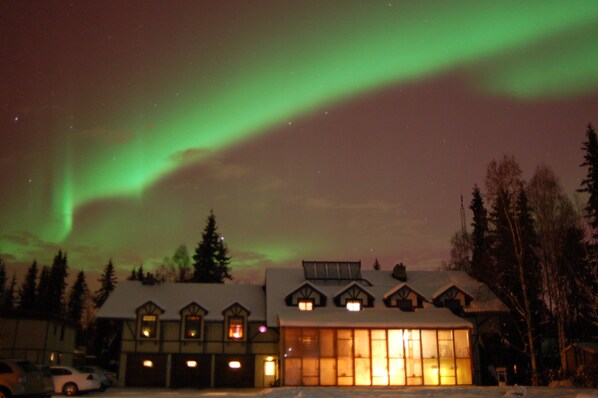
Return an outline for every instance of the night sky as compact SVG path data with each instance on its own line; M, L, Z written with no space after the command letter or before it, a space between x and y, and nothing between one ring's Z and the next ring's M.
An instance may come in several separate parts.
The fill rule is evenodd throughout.
M474 182L483 187L486 164L505 155L514 155L528 179L540 164L550 165L572 197L584 174L582 144L587 123L598 124L598 1L346 1L72 1L1 1L0 15L0 254L10 269L23 273L33 259L48 265L59 248L68 251L70 269L101 270L110 258L123 273L142 264L149 270L183 243L193 252L211 208L230 250L235 281L261 281L265 267L298 266L302 260L360 260L369 269L376 256L386 270L399 261L414 269L436 269L449 258L451 235L460 228L460 195L469 203Z

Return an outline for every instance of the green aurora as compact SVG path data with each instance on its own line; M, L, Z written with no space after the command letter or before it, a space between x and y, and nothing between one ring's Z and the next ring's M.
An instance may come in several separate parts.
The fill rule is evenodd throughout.
M251 37L228 37L226 45L239 50L223 59L206 56L206 52L198 50L192 65L181 67L176 76L165 76L159 87L185 86L184 92L179 99L158 108L150 115L139 116L138 108L150 109L152 100L139 98L139 102L113 116L110 122L98 122L123 135L113 141L95 141L89 146L89 138L65 130L52 161L51 209L46 202L31 210L47 220L35 230L44 241L60 242L70 234L77 209L93 201L114 197L143 198L144 191L158 181L189 162L196 162L325 106L330 106L385 87L421 80L445 73L470 71L470 82L475 89L493 95L509 96L523 101L581 95L593 91L598 85L598 44L590 35L598 24L598 1L488 2L424 2L406 7L394 2L342 1L319 6L314 2L293 3L292 10L275 9L278 14L269 19L253 17L239 31L255 32ZM575 41L562 51L556 49L536 55L534 49L552 48L550 43L561 42L563 37ZM531 54L526 62L511 60L517 58L527 53ZM39 164L39 175L46 174L47 164ZM198 44L210 38L197 37ZM285 256L279 249L276 257ZM32 198L40 193L31 191Z

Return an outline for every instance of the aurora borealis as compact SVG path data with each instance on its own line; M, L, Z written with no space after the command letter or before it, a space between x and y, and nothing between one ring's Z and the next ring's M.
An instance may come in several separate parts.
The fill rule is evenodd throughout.
M121 2L83 3L25 1L0 3L1 108L0 133L0 252L8 264L47 263L58 247L68 251L71 268L98 269L111 257L124 270L142 263L151 267L184 242L191 251L199 239L208 210L213 209L233 256L233 275L254 274L266 266L290 266L304 259L361 259L367 267L376 255L387 268L399 260L415 267L436 267L447 257L449 237L459 226L459 195L468 199L474 182L482 183L485 164L505 153L515 155L528 175L542 162L552 167L570 193L578 186L584 125L596 118L598 106L598 3L594 1L548 2L446 2L338 1Z

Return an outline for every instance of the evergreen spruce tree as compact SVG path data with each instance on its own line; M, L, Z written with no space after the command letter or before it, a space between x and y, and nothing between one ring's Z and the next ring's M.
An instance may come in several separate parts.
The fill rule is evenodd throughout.
M9 310L16 308L15 303L16 278L16 276L14 273L11 281L6 289L5 289L3 301L3 308Z
M26 310L32 310L36 309L37 300L36 297L36 290L37 276L38 270L36 261L34 260L30 267L29 267L22 285L19 292L19 309Z
M70 292L67 304L67 318L72 320L75 322L80 323L83 311L88 294L88 289L85 277L84 271L80 271L78 274Z
M208 283L224 283L224 279L232 279L230 265L230 258L228 255L228 250L224 242L222 237L218 234L215 217L212 210L207 219L201 241L196 249L193 257L194 263L194 269L193 282Z
M470 205L473 215L473 219L472 223L473 231L471 236L472 250L472 254L470 272L473 277L483 282L487 281L489 277L489 263L488 252L489 248L487 236L488 234L488 218L487 211L484 206L484 202L479 187L475 184L472 196L472 200Z
M377 258L378 257L376 257L374 262L372 266L373 270L379 271L381 268L381 266Z
M37 303L36 308L38 311L45 312L49 312L51 299L50 298L52 288L50 280L50 268L47 266L43 266L41 270L37 286L36 299Z
M65 303L64 299L66 287L66 279L68 275L67 254L59 250L55 256L51 267L49 276L50 288L48 292L48 311L52 313L62 315L65 311Z
M100 285L99 289L95 293L93 299L94 304L95 308L100 308L104 303L115 288L117 283L117 279L115 273L114 267L111 259L110 259L99 279Z
M598 139L595 131L592 125L588 124L586 133L587 141L583 142L582 149L585 151L584 162L580 165L587 168L587 173L586 178L582 180L581 185L580 192L584 192L588 194L588 200L585 208L587 217L590 225L592 228L592 238L598 238Z
M3 308L3 304L4 294L6 287L7 277L5 264L3 259L1 257L0 259L0 309Z
M143 265L140 265L137 271L136 278L136 279L134 280L143 281L145 277L143 267Z

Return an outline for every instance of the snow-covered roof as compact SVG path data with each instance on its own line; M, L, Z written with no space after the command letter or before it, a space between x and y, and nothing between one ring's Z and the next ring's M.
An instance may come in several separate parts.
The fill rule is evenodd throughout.
M361 277L372 284L366 289L375 299L373 308L366 308L362 311L352 312L331 302L324 307L318 307L310 311L300 311L295 307L286 306L285 297L305 282L303 270L299 268L281 268L266 270L267 316L268 326L366 327L420 327L425 328L456 327L471 327L471 323L464 319L455 315L447 308L435 308L432 304L424 303L424 308L411 312L404 312L392 307L387 307L383 300L386 294L404 283L393 278L390 271L361 270ZM508 311L506 306L483 284L461 271L408 271L406 284L430 302L436 293L442 288L454 285L471 295L474 301L464 308L464 313L491 312L503 312ZM339 291L344 291L347 285L316 284L319 290L332 300Z
M153 285L145 285L138 281L124 281L118 283L115 289L98 312L98 317L118 319L136 319L136 309L151 300L165 312L160 316L161 320L180 320L180 310L195 302L207 311L205 320L223 320L223 311L232 305L238 303L250 312L249 320L260 321L266 321L265 308L266 304L263 286L259 285L236 284L176 283L157 283Z

